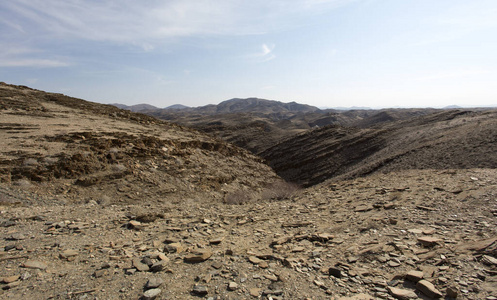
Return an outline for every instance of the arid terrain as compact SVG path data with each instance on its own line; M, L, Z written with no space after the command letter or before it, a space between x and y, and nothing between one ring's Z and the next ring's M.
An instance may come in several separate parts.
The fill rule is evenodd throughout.
M192 129L136 113L61 95L0 83L0 299L395 299L497 299L497 120L495 110L400 110L356 113L319 113L320 117L339 118L350 123L334 123L330 120L311 126L300 117L280 117L269 123L266 112L259 115L261 124L269 127L280 122L279 133L270 129L265 141L258 128L235 124L233 114L225 114L230 129L223 134L224 123L209 135ZM205 118L223 122L222 113L198 115L199 122ZM246 150L227 142L227 135L242 142L245 133ZM250 124L254 115L236 112ZM311 110L301 116L317 113Z

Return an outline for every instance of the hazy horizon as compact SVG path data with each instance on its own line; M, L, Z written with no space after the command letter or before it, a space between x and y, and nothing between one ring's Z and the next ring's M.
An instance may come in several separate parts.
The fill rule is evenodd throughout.
M493 88L497 79L497 2L490 0L435 0L309 0L199 1L181 0L136 2L131 0L115 1L75 0L62 2L54 0L9 0L0 3L0 81L68 95L102 103L119 103L130 105L145 103L159 107L181 104L194 107L220 103L223 99L256 97L284 102L295 102L321 107L443 107L454 105L465 107L496 107L497 91Z

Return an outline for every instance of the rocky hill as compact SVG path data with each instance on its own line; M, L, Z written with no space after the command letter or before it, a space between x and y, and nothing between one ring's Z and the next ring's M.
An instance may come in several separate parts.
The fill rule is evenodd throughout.
M208 192L209 198L223 199L225 193L235 190L257 188L268 182L274 181L277 177L260 159L241 149L192 130L155 119L151 117L118 109L112 106L93 103L57 94L47 93L24 87L0 84L0 138L3 142L0 151L0 182L11 185L22 186L31 191L39 191L43 194L56 194L66 201L72 200L83 201L137 202L183 197L194 198L198 194Z
M148 104L138 104L129 106L127 105L115 103L111 104L109 105L111 105L121 109L129 110L133 112L139 112L153 110L155 110L160 109L152 105Z
M497 168L497 111L448 110L406 120L386 123L381 126L362 128L335 126L329 126L313 130L291 138L261 153L262 157L266 159L277 173L287 180L306 185L312 185L333 178L351 178L378 172L387 172L411 169L482 168ZM384 118L391 118L387 113L379 113Z
M158 118L193 128L247 149L255 154L259 154L265 150L288 138L317 127L321 127L329 125L337 125L349 127L359 127L364 128L424 115L438 111L434 109L409 109L357 110L342 111L338 110L321 110L315 107L294 103L285 103L254 98L247 99L234 99L223 102L217 105L210 105L202 107L178 110L166 109L149 110L141 112Z

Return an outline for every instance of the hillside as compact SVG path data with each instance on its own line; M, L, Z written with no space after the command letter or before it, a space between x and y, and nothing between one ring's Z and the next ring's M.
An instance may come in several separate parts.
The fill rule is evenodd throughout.
M273 147L268 152L278 162L299 167L305 178L296 179L313 186L304 188L283 181L259 158L242 149L193 130L129 111L56 94L0 83L0 299L278 299L331 299L335 300L410 299L495 299L497 292L497 172L495 168L495 111L446 111L397 121L395 113L380 114L369 128L347 128L336 125L310 130ZM233 125L237 119L256 123L263 130L266 117L254 120L251 113L228 114ZM284 132L302 119L273 121ZM369 112L349 115L364 120ZM279 170L285 176L298 174Z
M313 130L291 138L261 153L262 157L266 159L277 173L287 180L307 185L312 185L333 178L352 178L378 172L386 172L413 169L480 168L497 168L497 110L488 111L450 110L399 121L385 123L381 126L366 128L356 128L336 126L329 126ZM384 118L391 119L389 114L383 112L378 114Z
M275 174L256 157L246 151L186 128L161 121L145 115L137 114L110 106L93 103L57 94L47 93L19 86L0 84L0 138L3 142L0 151L0 183L24 187L28 190L47 194L56 194L68 201L86 201L107 199L111 202L139 203L143 201L183 197L193 198L199 193L209 192L209 199L222 200L225 193L233 190L257 188L277 178Z
M155 117L193 128L246 149L258 155L265 150L288 138L316 127L321 127L329 125L335 125L364 128L383 124L389 122L408 119L417 116L425 115L437 111L433 109L395 109L373 110L352 110L348 111L330 110L323 110L307 105L295 103L286 103L255 98L234 99L223 102L217 105L209 105L201 107L178 110L166 109L148 110L142 112Z

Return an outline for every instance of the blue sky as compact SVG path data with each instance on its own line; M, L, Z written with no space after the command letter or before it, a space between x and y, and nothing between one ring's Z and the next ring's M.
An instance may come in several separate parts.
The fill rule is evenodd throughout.
M95 102L132 104L145 103L163 107L178 103L190 106L213 104L232 98L257 97L287 102L294 101L322 107L354 106L381 107L441 107L449 105L476 106L497 106L497 0L195 0L120 0L2 0L0 4L0 81L61 93Z

